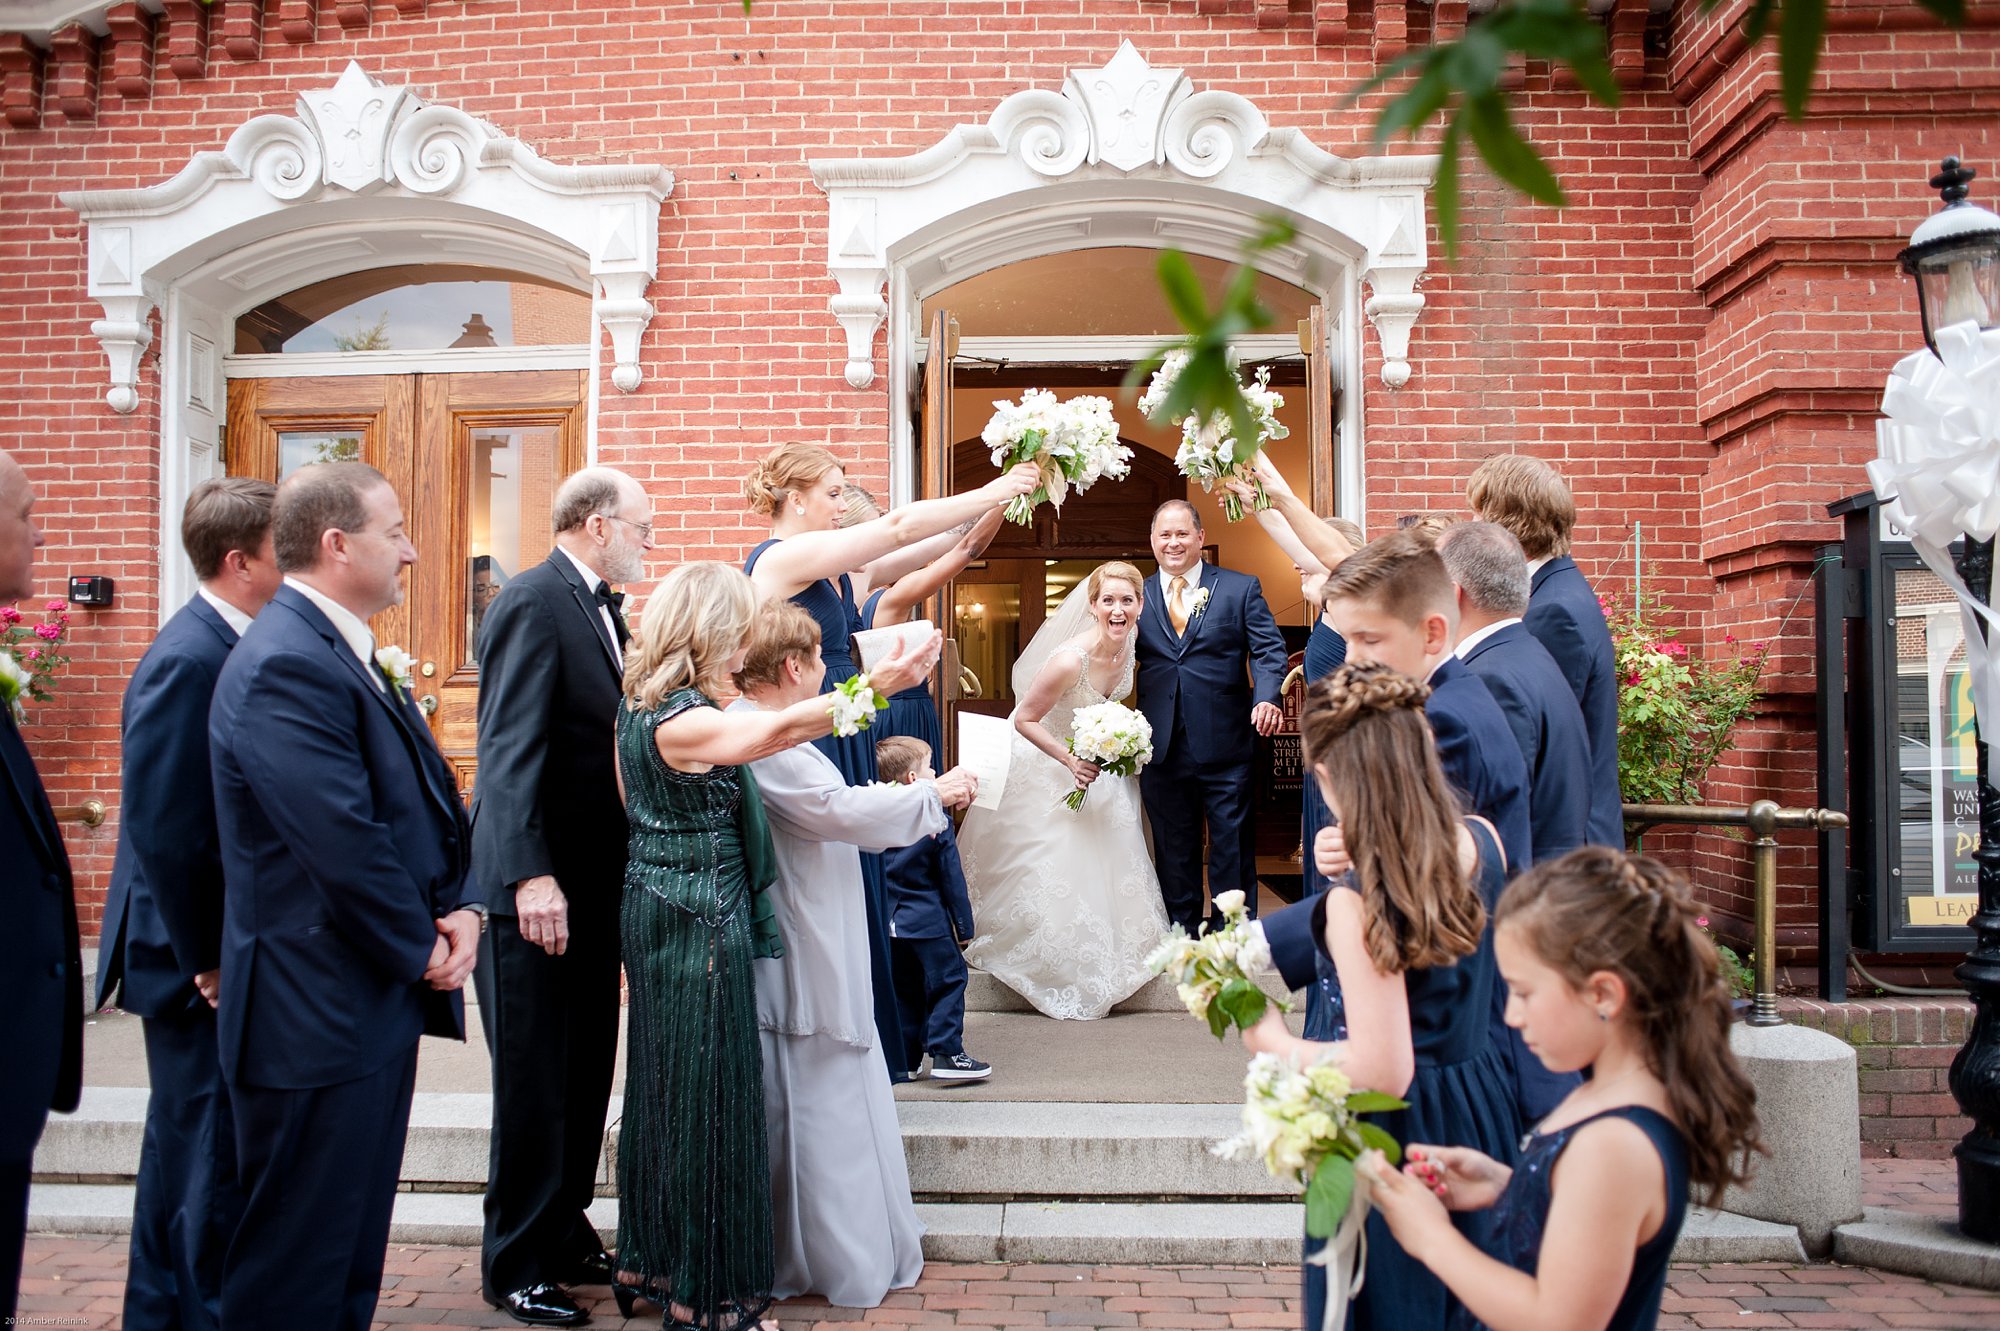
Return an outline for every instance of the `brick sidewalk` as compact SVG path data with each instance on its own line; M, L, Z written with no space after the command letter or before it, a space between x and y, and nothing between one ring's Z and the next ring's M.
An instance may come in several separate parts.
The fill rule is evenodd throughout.
M1301 1322L1297 1268L952 1265L932 1262L916 1290L891 1294L882 1307L871 1311L831 1308L818 1300L794 1300L777 1314L784 1331L930 1326L1005 1328L1159 1328L1163 1331L1245 1328L1297 1328ZM1765 1264L1675 1268L1663 1307L1661 1331L1683 1328L1817 1328L1827 1331L1896 1328L1906 1331L1963 1331L2000 1326L2000 1296L1856 1268ZM126 1239L33 1237L28 1242L18 1326L118 1327L124 1276ZM386 1331L516 1326L481 1301L476 1249L392 1247L376 1325ZM657 1327L657 1317L622 1324L608 1295L585 1290L597 1327Z

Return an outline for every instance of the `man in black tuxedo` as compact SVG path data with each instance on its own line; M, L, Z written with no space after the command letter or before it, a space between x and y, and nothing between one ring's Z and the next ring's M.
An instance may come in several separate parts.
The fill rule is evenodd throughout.
M196 595L168 621L139 664L123 699L120 837L105 909L96 1007L114 1003L142 1018L150 1085L124 1300L124 1326L135 1331L218 1328L222 1264L242 1204L236 1176L234 1128L218 1056L215 1018L223 921L223 868L216 828L208 729L214 686L231 649L281 583L269 537L275 486L257 478L235 477L202 482L184 507L181 539L201 584Z
M1591 750L1581 713L1555 661L1521 622L1529 602L1529 577L1520 545L1511 533L1491 522L1452 524L1439 538L1438 549L1456 588L1458 619L1455 654L1485 684L1504 715L1528 769L1532 860L1537 863L1555 860L1589 841Z
M0 702L0 894L6 942L0 966L0 1314L12 1323L20 1282L33 1155L50 1111L73 1112L79 1103L82 1067L82 976L71 870L54 813L20 732L12 706ZM0 605L33 595L33 557L45 539L32 518L35 495L23 469L9 454L0 451Z
M629 636L614 585L638 580L652 543L652 509L641 487L624 473L601 467L577 472L561 485L551 506L556 546L546 561L511 580L487 609L479 643L478 774L473 810L473 871L493 916L476 973L481 1016L493 1061L493 1119L482 1253L482 1284L488 1301L531 1325L575 1325L587 1316L562 1285L609 1283L612 1266L585 1212L593 1198L616 1055L620 1005L620 906L627 855L628 822L616 783L614 724L621 701L622 651Z
M1139 708L1153 728L1154 757L1140 773L1141 792L1154 838L1154 858L1167 916L1191 933L1214 913L1203 897L1202 838L1205 825L1208 839L1207 884L1209 896L1240 889L1253 916L1257 900L1252 776L1259 735L1272 735L1283 721L1278 704L1289 652L1255 577L1202 563L1203 528L1192 503L1172 499L1155 510L1150 541L1160 570L1145 590L1137 648Z
M1625 845L1618 771L1618 694L1614 649L1601 603L1569 553L1577 509L1567 486L1549 464L1523 455L1506 455L1488 459L1475 470L1468 484L1468 500L1476 516L1508 529L1520 542L1530 570L1530 600L1523 622L1558 665L1582 712L1590 742L1591 843L1620 848Z
M452 775L411 698L408 657L376 642L366 620L402 600L401 571L415 560L395 491L372 466L346 462L303 467L280 486L273 519L274 551L285 582L232 651L216 686L209 726L225 890L219 1021L220 1058L232 1102L245 1207L223 1270L222 1320L225 1327L367 1330L377 1302L422 1033L464 1038L462 989L476 958L482 911L468 876L469 832Z

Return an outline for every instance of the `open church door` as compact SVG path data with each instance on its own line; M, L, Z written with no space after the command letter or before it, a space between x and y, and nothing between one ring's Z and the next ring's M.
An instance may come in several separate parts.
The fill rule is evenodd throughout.
M921 497L941 497L953 492L956 482L953 463L952 366L958 343L958 325L947 310L935 310L929 323L927 353L922 372L922 411L918 433ZM946 771L956 762L956 703L966 691L954 625L955 583L946 583L924 614L946 634L943 654L933 677L932 687L942 722L943 753L935 755L934 770Z
M1308 449L1310 465L1310 503L1314 512L1324 517L1334 512L1335 490L1334 422L1337 404L1333 380L1326 306L1322 303L1313 305L1308 318L1299 322L1300 349L1305 357L1308 406Z

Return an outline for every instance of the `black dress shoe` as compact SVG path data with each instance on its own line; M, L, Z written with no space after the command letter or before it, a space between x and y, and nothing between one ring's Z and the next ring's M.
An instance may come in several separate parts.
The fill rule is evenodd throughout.
M610 1285L613 1281L615 1268L612 1256L607 1252L601 1250L594 1254L578 1260L563 1277L561 1283L568 1285Z
M550 1282L542 1282L488 1301L524 1324L535 1326L576 1326L588 1321L588 1313L561 1286Z

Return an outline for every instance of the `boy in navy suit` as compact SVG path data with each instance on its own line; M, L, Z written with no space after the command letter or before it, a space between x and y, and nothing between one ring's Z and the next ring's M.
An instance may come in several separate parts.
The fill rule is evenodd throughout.
M952 828L948 822L944 830L915 844L886 852L883 858L891 908L892 961L898 1001L908 1026L921 1028L933 1080L976 1081L991 1076L991 1066L964 1052L964 995L969 973L959 948L973 937L974 927L968 893ZM893 736L876 743L879 776L886 782L903 784L934 779L929 745L913 737Z

